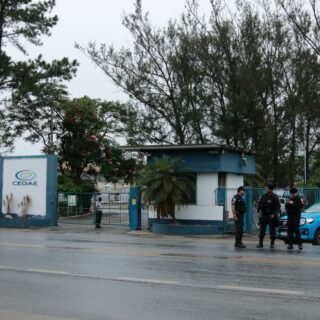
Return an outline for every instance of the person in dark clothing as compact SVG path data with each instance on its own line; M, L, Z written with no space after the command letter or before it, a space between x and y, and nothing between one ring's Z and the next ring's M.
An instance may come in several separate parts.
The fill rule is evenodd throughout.
M236 230L235 235L235 247L238 248L246 248L246 247L242 242L244 219L246 208L244 197L245 191L246 190L242 186L238 188L237 194L233 197L232 202L232 207L233 217L235 225Z
M276 234L276 228L278 224L278 214L280 214L281 208L279 198L273 191L274 187L270 183L266 185L266 193L261 197L259 201L257 210L260 215L260 228L259 243L256 248L263 248L263 242L265 235L267 226L269 225L270 240L271 240L270 244L270 248L274 249L274 245Z
M285 206L288 218L288 250L292 250L293 248L293 244L294 234L295 234L299 249L299 250L303 250L303 249L300 232L300 225L301 211L303 207L303 201L300 196L299 197L298 191L294 186L290 191L291 196L288 202L287 202Z
M95 228L101 228L101 227L100 223L101 225L102 211L102 199L103 198L99 197L96 202L96 213L95 224Z

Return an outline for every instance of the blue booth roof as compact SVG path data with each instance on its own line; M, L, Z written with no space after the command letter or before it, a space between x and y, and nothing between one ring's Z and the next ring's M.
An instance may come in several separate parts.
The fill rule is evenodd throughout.
M224 145L212 144L208 145L153 145L143 146L121 147L122 151L142 152L146 154L148 162L152 161L157 157L161 157L165 155L169 157L180 158L184 161L185 165L193 172L198 173L204 173L223 172L247 175L248 174L255 174L255 154L247 150Z

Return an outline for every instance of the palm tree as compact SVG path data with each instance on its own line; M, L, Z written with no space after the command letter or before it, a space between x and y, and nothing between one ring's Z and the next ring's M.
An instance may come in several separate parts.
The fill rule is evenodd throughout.
M152 204L157 212L157 218L171 216L175 223L175 206L187 205L192 199L192 194L194 193L195 185L195 175L189 172L180 159L176 158L171 158L167 156L163 156L162 158L155 158L153 162L149 163L142 172L140 177L138 180L138 185L144 189L144 199L147 203Z

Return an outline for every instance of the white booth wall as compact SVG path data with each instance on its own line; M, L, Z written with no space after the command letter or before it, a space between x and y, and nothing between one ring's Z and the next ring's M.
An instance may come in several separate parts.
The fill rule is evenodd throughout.
M180 209L177 205L175 215L176 219L185 220L212 220L223 221L223 206L219 206L215 205L215 191L218 187L218 173L197 173L196 196L196 205L181 206ZM235 192L234 190L243 184L243 175L229 174L229 172L226 176L226 188L233 188L235 189L226 192L232 194L231 198ZM157 218L156 212L151 206L149 209L149 218ZM231 201L229 205L231 207Z

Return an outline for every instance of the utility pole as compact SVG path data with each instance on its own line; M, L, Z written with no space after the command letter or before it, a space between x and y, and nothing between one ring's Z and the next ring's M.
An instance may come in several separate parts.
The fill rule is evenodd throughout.
M49 137L50 141L50 153L53 154L54 154L54 150L53 133L53 108L51 104L50 111L50 139Z
M304 119L304 127L303 125L304 131L303 129L304 137L304 182L306 185L307 181L307 151L308 153L307 146L307 129L306 122Z

